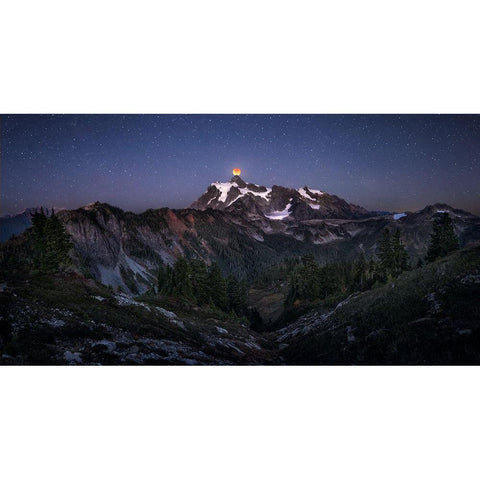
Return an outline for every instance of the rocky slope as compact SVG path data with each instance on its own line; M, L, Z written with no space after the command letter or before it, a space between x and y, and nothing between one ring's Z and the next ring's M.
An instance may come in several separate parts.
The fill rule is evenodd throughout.
M215 310L203 309L185 304L170 304L155 297L136 298L114 292L91 280L70 274L38 279L33 278L26 280L10 279L0 287L0 365L230 365L279 363L278 354L273 342L252 331L238 318Z
M393 282L376 289L352 295L328 312L314 309L293 323L273 334L282 356L287 364L365 364L369 365L402 364L480 364L480 245L476 244L417 270L405 273Z
M47 277L29 276L23 278L8 276L0 284L0 365L56 365L60 364L79 365L229 365L308 364L312 365L367 364L480 364L480 247L478 243L417 270L404 273L394 281L366 292L353 294L333 308L314 308L291 324L277 331L260 334L251 330L244 320L233 315L154 295L135 297L116 292L94 281L75 274L58 274Z

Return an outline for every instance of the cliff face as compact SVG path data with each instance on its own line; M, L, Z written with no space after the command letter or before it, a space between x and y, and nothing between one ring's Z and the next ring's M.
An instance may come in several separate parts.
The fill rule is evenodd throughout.
M149 210L140 214L126 212L106 204L96 203L73 211L62 211L58 217L63 221L74 245L74 257L81 270L105 284L135 293L145 291L155 283L159 264L173 264L176 258L180 256L202 259L208 263L221 257L233 258L237 254L238 272L242 275L246 274L249 259L242 256L256 251L255 245L262 240L260 228L227 213L167 209ZM229 270L224 261L224 270Z

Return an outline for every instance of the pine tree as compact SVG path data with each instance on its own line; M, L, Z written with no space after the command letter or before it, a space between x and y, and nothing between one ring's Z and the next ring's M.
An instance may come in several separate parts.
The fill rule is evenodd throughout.
M397 229L393 237L392 245L393 265L392 273L394 277L397 277L400 273L409 269L409 262L408 255L406 251L404 246L401 241L399 228Z
M383 233L383 237L380 243L378 254L380 262L379 263L379 267L380 273L383 279L384 280L388 279L391 275L394 268L394 255L392 241L390 231L386 228Z
M208 282L210 293L210 298L213 304L222 310L227 310L228 306L228 298L226 284L225 280L222 276L220 268L217 263L212 263L209 270L208 277Z
M319 266L312 254L309 254L302 257L302 267L300 267L299 274L300 285L299 292L302 298L310 299L319 298L321 293L322 287L325 282L321 281L325 279L320 277L320 273Z
M234 311L238 315L244 315L246 308L246 300L247 286L245 282L239 282L233 275L229 275L226 280L229 307L229 310Z
M162 275L162 284L159 283L159 293L163 295L168 295L166 296L172 295L174 287L174 271L171 266L167 264Z
M166 293L166 289L167 291L169 277L167 269L169 268L169 265L165 266L163 264L160 264L157 278L158 284L158 289L159 293L167 294Z
M173 273L173 285L172 294L178 297L181 297L187 299L193 299L193 287L191 279L191 273L189 264L187 260L183 257L179 257L175 263Z
M42 270L44 260L46 243L45 238L45 227L48 219L44 212L43 213L43 207L40 212L35 212L32 216L32 228L34 248L33 256L34 264L35 268Z
M295 301L299 296L299 290L298 286L299 284L298 279L298 275L296 269L291 273L290 278L290 288L287 296L284 302L286 306L294 305L293 304Z
M362 252L359 257L354 266L353 284L355 285L355 289L363 290L367 284L368 278L367 279L368 273L368 265L366 261L364 253Z
M455 233L451 219L448 213L445 212L435 218L433 224L433 231L427 253L426 259L428 262L432 262L437 259L445 256L459 248L459 244L458 239Z
M43 273L53 272L69 265L71 261L68 254L71 247L70 237L67 233L64 226L53 211L49 219L44 213L42 208L41 211L36 213L32 217L32 227L34 243L34 265Z
M202 260L195 259L190 262L191 275L193 290L193 294L196 300L198 305L203 305L209 303L209 294L208 275L208 271L206 265Z
M68 253L71 247L70 238L65 229L65 228L53 211L45 226L46 250L45 263L49 271L54 270L67 265L71 262Z

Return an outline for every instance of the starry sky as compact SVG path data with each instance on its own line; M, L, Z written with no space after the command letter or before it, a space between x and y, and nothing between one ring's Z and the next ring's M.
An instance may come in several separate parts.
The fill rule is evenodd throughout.
M243 180L267 186L280 185L297 188L305 185L331 193L371 210L403 211L420 209L428 204L442 202L480 214L480 115L1 115L1 124L1 213L17 213L25 208L40 205L72 209L97 200L136 212L166 206L174 208L186 207L203 193L212 181L229 181L234 167L241 167Z

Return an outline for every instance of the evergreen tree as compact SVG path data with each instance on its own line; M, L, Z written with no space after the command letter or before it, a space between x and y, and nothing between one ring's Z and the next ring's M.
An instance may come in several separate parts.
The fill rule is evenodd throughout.
M59 268L59 267L68 265L70 261L68 254L71 247L70 238L61 222L55 214L53 210L52 213L45 226L46 250L45 262L47 266L47 269L54 270Z
M393 237L392 246L393 263L392 276L397 277L400 273L409 269L409 262L408 255L406 251L404 246L401 241L399 228L397 229Z
M319 266L312 254L309 254L302 257L302 264L298 271L298 284L297 288L299 297L302 298L311 299L320 297L322 286L325 286L324 278L320 278L320 273Z
M291 273L290 278L290 288L287 296L285 300L285 305L288 306L292 305L299 296L299 291L298 286L299 284L298 279L298 275L296 270L295 270Z
M168 286L169 276L168 271L169 265L165 266L162 262L159 267L158 276L157 278L158 282L158 289L159 293L167 294Z
M173 271L173 285L172 294L176 296L189 299L193 299L193 287L191 279L191 273L190 266L188 262L185 257L181 256L176 260Z
M380 244L378 253L379 259L379 268L380 274L383 280L388 279L394 269L394 254L391 236L389 231L387 227L383 232L383 236Z
M363 252L362 252L359 257L354 266L354 273L353 282L358 289L362 290L366 287L368 280L368 265Z
M378 265L377 264L373 258L369 261L368 268L368 276L369 284L373 284L375 281L377 274Z
M163 284L161 287L159 284L160 292L161 294L166 295L172 295L174 287L174 272L173 268L169 265L167 264L165 268L165 271L163 279Z
M246 305L246 299L247 287L246 283L238 281L233 275L229 275L226 280L229 309L233 311L238 315L242 315L245 313Z
M33 246L33 259L35 268L39 269L41 270L43 266L45 253L46 244L45 235L45 227L48 219L44 212L43 213L43 207L40 212L35 212L32 216L32 220Z
M49 219L44 213L42 208L41 211L36 213L32 217L32 226L34 249L34 266L44 273L53 272L70 265L71 261L68 255L71 245L70 237L67 233L64 226L53 211Z
M426 259L428 262L432 262L437 259L445 256L459 248L459 244L458 239L455 233L451 219L448 213L444 212L439 216L437 215L433 223L433 232L431 235L430 243L428 249Z
M217 263L212 263L209 270L208 277L208 282L210 294L210 298L213 304L222 310L227 310L228 306L228 298L226 284L225 280L222 276L220 268Z
M202 260L195 259L190 262L192 284L193 288L193 294L196 300L198 305L203 305L209 303L209 298L208 271L206 265Z

